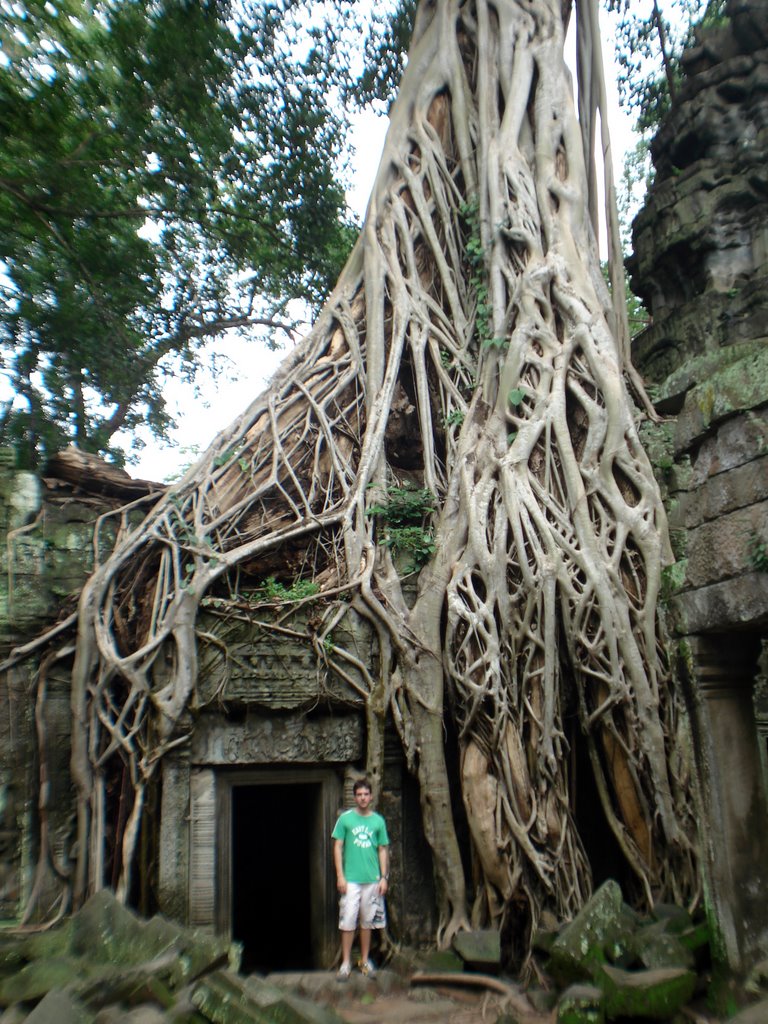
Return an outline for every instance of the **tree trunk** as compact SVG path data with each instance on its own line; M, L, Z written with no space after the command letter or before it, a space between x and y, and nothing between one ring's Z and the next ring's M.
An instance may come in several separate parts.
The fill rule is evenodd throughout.
M384 715L391 713L421 787L424 828L434 854L443 942L470 920L446 765L444 715L454 714L462 793L474 849L473 922L500 924L521 961L542 909L570 917L591 890L590 870L573 816L567 719L575 714L588 744L606 817L648 899L694 892L697 874L690 794L669 775L670 751L683 719L681 700L667 667L656 606L667 535L658 489L640 444L624 375L630 370L601 273L588 207L588 177L565 64L561 0L432 0L419 7L412 46L360 241L314 329L282 366L272 383L100 569L83 601L75 709L84 728L104 730L105 741L88 746L92 760L114 745L131 758L136 780L146 780L173 737L197 684L193 626L199 603L209 593L226 609L237 579L314 573L329 623L353 608L369 617L379 637L379 678L366 676L371 768L380 773ZM429 491L435 507L394 525L390 504ZM353 656L307 631L307 645L342 670ZM172 677L158 690L153 665L163 643L174 651ZM81 737L76 744L76 778L83 797L91 784ZM588 58L584 74L600 76L593 0ZM581 89L592 105L605 92L599 80ZM406 538L416 566L403 573Z

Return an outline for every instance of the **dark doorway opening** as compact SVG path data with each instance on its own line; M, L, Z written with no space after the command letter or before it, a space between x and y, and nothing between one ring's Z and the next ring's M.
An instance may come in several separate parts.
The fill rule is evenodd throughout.
M247 973L280 970L305 970L314 967L312 916L312 862L320 813L321 786L317 784L288 784L237 785L232 787L232 937L243 945L242 970Z
M602 804L589 753L588 742L581 732L578 723L574 722L571 739L572 749L572 791L575 795L574 817L592 872L594 888L611 878L618 882L627 901L632 902L635 897L642 895L638 883L607 820Z

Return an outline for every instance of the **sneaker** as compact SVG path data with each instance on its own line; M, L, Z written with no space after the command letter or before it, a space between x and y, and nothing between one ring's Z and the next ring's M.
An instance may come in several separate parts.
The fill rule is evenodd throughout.
M370 959L364 961L360 960L358 965L361 972L365 977L372 978L376 976L376 970L375 966Z
M342 963L337 973L337 982L346 982L349 980L351 973L351 967L350 963Z

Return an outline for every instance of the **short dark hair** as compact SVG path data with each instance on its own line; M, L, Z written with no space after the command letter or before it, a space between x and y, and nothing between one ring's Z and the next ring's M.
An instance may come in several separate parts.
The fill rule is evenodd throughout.
M357 793L361 789L365 788L372 792L372 786L370 782L367 778L363 778L355 781L353 785L353 795Z

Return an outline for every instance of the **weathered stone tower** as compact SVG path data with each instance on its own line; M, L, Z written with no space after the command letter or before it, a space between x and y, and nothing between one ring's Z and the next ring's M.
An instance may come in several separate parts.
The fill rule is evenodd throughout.
M746 0L730 2L726 25L705 31L684 57L685 81L678 100L651 146L657 177L633 229L635 255L631 261L632 285L652 313L652 325L634 341L634 361L650 384L656 407L666 421L654 432L659 470L666 490L677 563L668 571L669 617L687 673L701 790L707 896L725 958L737 971L768 950L768 820L766 816L768 729L768 344L768 4Z

